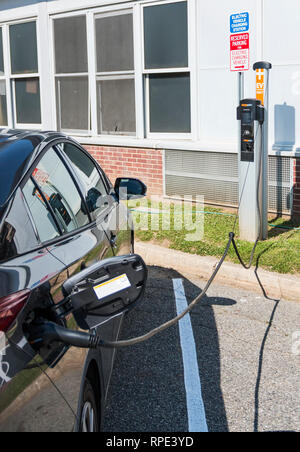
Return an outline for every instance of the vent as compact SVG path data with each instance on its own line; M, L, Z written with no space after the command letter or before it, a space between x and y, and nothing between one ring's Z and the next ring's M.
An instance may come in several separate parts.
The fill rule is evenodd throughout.
M186 151L171 151L169 150L165 152L165 173L166 195L170 197L193 196L204 196L205 202L226 206L237 206L239 198L238 163L238 158L237 154L229 154L212 152ZM291 214L292 206L292 195L290 158L286 157L269 156L269 208L271 212Z

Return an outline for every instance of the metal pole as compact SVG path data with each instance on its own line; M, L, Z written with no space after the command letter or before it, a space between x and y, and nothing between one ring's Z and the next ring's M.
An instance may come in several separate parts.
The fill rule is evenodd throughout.
M270 71L272 67L272 64L267 62L259 62L254 64L253 68L256 72L256 95L257 99L261 100L265 110L265 120L262 127L261 150L262 154L261 163L261 183L260 206L261 236L262 241L268 239L268 223L269 189L269 141L268 137L269 125L269 85Z

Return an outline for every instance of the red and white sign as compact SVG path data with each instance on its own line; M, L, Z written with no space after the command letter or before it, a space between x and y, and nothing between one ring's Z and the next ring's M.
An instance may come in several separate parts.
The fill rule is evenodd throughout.
M241 34L235 34L230 36L230 43L231 65L231 71L240 71L238 72L248 71L250 67L250 50L249 52L250 44L249 33L245 33Z

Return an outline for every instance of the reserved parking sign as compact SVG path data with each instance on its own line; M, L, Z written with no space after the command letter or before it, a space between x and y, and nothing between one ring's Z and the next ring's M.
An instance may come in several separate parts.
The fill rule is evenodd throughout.
M250 67L250 47L249 43L250 41L249 37L249 33L244 33L242 34L236 34L230 36L230 44L231 66L231 71L240 71L238 72L248 71Z

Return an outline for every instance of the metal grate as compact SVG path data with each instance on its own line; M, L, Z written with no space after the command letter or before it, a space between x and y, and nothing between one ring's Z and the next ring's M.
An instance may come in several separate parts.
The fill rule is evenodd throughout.
M228 206L237 206L239 194L238 179L238 155L212 152L186 151L171 151L169 150L165 152L165 183L166 195L170 197L192 196L194 197L198 195L204 196L205 202ZM291 213L292 203L291 168L289 157L283 157L269 156L269 210L281 213Z

